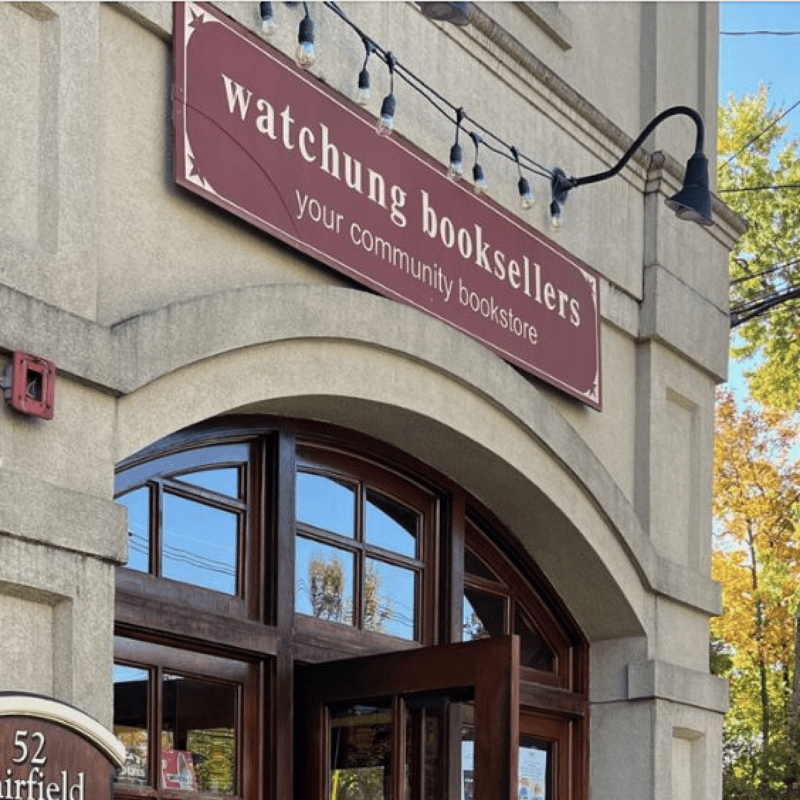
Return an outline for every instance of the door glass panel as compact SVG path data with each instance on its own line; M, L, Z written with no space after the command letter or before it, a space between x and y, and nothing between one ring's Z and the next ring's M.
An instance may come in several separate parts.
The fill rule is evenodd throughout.
M474 792L475 776L475 741L474 708L467 704L462 704L461 747L460 751L461 759L460 779L461 791L461 800L475 800Z
M364 591L364 629L410 640L415 639L416 597L416 573L412 570L389 564L380 560L367 558Z
M296 612L327 621L353 625L353 597L354 555L345 550L299 536L296 537L295 606Z
M305 472L298 472L296 484L296 517L298 521L351 538L355 536L355 488L350 484L324 476Z
M369 488L366 493L366 542L411 558L416 557L419 525L419 514L394 500Z
M126 564L128 568L145 572L149 572L149 562L150 540L149 532L150 512L150 489L145 486L134 490L118 498L116 502L126 508L128 513L128 560Z
M553 671L555 664L555 655L542 636L527 620L523 613L517 608L515 616L514 632L520 636L520 662L522 666L545 671Z
M505 597L496 595L466 586L464 594L462 628L462 640L467 641L504 635L506 631L505 621L507 601Z
M234 498L240 498L239 475L239 469L235 467L213 469L181 474L174 476L179 480L221 494Z
M234 595L237 589L236 575L237 571L238 515L165 492L163 500L163 527L162 576L168 578Z
M148 670L115 664L113 673L114 691L114 733L125 746L126 754L125 764L117 775L117 782L139 786L149 785L149 770L148 747L149 736L148 715L148 694L149 674Z
M522 735L520 739L519 756L519 800L551 800L547 791L550 755L550 745Z
M161 785L163 789L201 792L206 794L227 795L236 794L236 718L237 692L236 687L172 675L165 675L163 680L162 753Z
M330 743L329 764L330 800L394 800L391 795L392 733L392 712L390 702L380 702L372 704L359 704L330 710Z
M405 706L408 710L406 726L406 797L412 800L441 800L447 796L448 776L448 759L446 747L446 737L448 713L451 707L450 698L444 694L436 694L406 698Z

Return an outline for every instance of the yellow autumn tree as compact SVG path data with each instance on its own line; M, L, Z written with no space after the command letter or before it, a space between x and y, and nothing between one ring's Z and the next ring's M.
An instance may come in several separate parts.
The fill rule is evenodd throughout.
M768 796L768 791L785 785L786 778L797 777L798 748L794 746L798 710L796 622L800 600L800 546L798 540L800 473L797 457L798 438L790 414L751 407L740 411L730 393L719 393L717 407L714 482L715 547L712 561L713 577L722 584L723 614L711 622L716 671L730 679L731 707L725 719L726 775L725 800Z

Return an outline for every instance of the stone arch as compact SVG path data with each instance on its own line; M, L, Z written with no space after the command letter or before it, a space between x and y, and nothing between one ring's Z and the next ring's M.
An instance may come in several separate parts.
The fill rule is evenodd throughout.
M244 289L180 303L127 321L113 329L119 354L120 384L127 390L117 403L117 461L171 432L204 419L232 413L268 413L322 420L373 435L432 465L477 497L518 536L553 584L590 640L641 636L647 630L647 593L658 581L658 557L640 527L632 507L601 462L548 399L548 390L539 389L494 355L451 328L415 310L360 291L339 288L278 285Z

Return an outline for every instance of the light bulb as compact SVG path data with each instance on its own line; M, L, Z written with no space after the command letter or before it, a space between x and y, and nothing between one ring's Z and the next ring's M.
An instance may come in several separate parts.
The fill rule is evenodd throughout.
M461 147L457 142L451 147L449 160L448 175L452 180L458 180L463 174L463 156Z
M385 136L390 135L393 129L395 108L396 105L394 95L390 93L383 99L377 129L378 133Z
M528 210L534 206L536 201L535 197L530 188L528 180L524 177L520 177L518 184L518 188L520 199L520 205L523 210Z
M263 1L260 4L261 28L264 35L268 37L272 36L277 30L277 23L275 19L271 2Z
M360 71L358 78L358 87L355 100L358 104L363 106L367 105L371 98L370 83L370 77L366 67Z
M314 63L316 56L314 44L314 23L307 14L301 21L298 34L298 44L295 56L295 60L299 67L308 67Z
M481 195L486 193L488 189L488 185L481 165L476 163L473 167L473 187L475 194Z
M554 230L558 230L562 228L564 223L563 216L563 206L553 199L550 205L550 227Z

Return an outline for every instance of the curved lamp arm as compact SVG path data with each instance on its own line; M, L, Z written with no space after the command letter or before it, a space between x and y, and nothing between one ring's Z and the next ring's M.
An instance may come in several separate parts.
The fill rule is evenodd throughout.
M660 113L647 125L616 165L606 171L576 178L567 176L560 168L555 168L551 181L552 192L551 213L554 225L558 226L562 207L570 190L579 186L605 180L617 174L656 127L667 118L677 115L689 116L696 123L697 131L694 155L688 160L682 190L664 202L676 213L679 218L693 221L706 226L712 224L711 199L708 177L708 162L703 152L704 140L704 128L702 119L696 110L685 106L674 106Z

